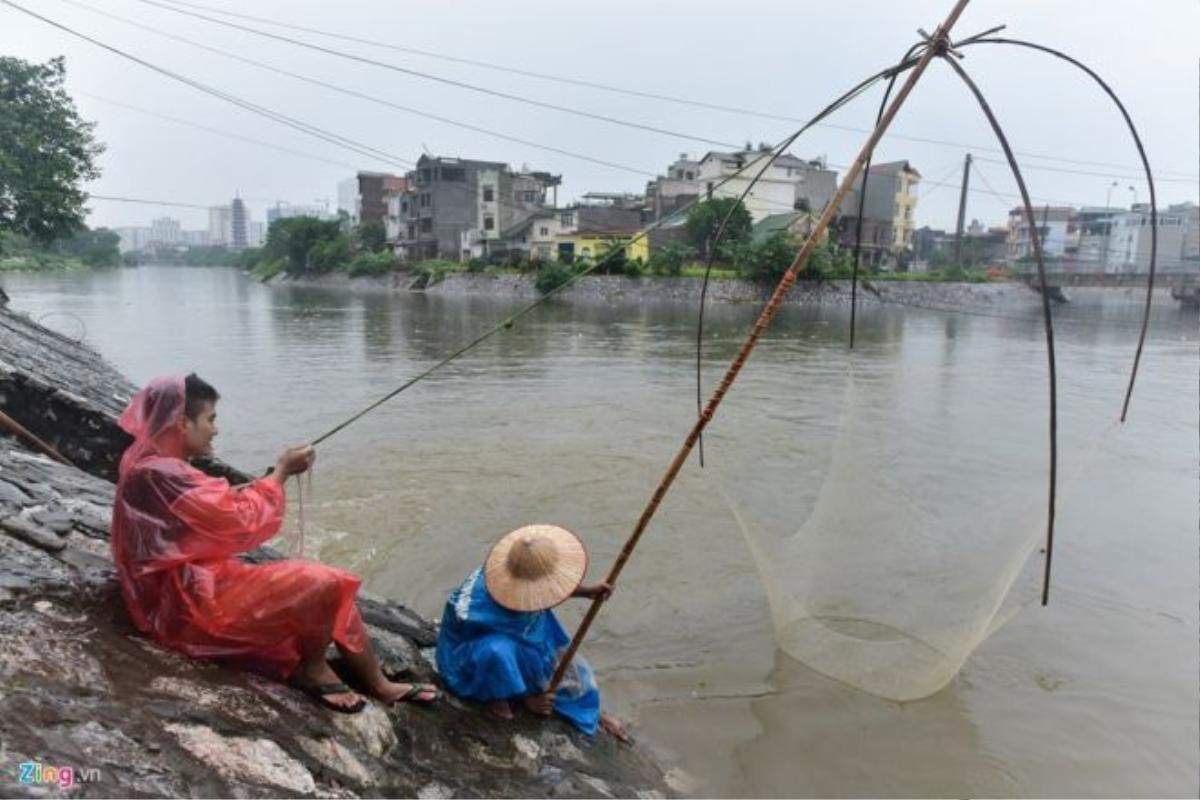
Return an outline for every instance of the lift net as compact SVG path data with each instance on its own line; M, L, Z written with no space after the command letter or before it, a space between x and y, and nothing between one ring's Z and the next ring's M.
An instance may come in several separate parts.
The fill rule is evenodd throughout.
M820 489L752 486L746 469L720 477L731 512L748 543L766 587L777 643L784 652L827 676L869 692L900 701L923 698L948 684L975 648L1016 609L1033 599L1042 559L1030 559L1045 535L1047 470L1045 413L1041 386L1005 386L994 376L996 396L972 374L971 402L964 387L968 376L950 374L949 368L902 373L894 369L868 374L863 367L847 369L838 424L830 436ZM1022 591L1009 593L1027 563ZM1005 392L1020 400L1004 403Z

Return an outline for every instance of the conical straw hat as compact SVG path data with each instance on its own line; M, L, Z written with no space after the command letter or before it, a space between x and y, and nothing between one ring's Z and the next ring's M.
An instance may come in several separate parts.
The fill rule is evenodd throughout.
M484 572L487 591L496 602L510 610L524 612L548 609L564 601L580 586L587 567L587 555L583 544L575 534L559 526L546 524L535 524L522 527L506 535L492 548L485 562Z

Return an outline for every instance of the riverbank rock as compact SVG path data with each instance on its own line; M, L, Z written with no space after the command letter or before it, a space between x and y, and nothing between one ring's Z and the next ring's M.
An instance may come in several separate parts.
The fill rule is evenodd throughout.
M115 417L134 388L95 353L0 310L1 392L20 393L22 409L33 410L35 396L61 397L54 410L62 430L41 427L68 458L86 452L86 471L58 463L0 434L0 743L5 765L4 796L40 797L61 793L57 787L19 782L21 762L71 767L73 785L65 794L81 797L170 796L226 797L495 796L660 796L671 792L663 771L640 749L618 744L610 736L586 737L559 720L544 722L523 716L508 724L486 717L478 707L451 699L433 706L371 704L362 715L345 715L325 710L291 688L258 676L191 659L153 644L131 627L108 553L107 536L114 485L106 479L123 443L113 435ZM436 677L423 651L436 637L435 625L394 601L364 596L359 606L388 668L416 680ZM261 561L280 557L263 548L250 559ZM69 436L77 430L92 438L77 446ZM79 378L67 393L58 382Z

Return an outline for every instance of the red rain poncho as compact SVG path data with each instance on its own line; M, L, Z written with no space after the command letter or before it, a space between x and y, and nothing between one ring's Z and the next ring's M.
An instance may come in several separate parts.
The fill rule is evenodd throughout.
M260 479L235 490L225 479L211 478L182 460L182 436L178 423L184 413L185 385L183 377L156 378L132 399L119 424L135 438L121 459L113 513L111 542L125 604L137 628L158 642L194 657L227 659L277 677L290 677L305 652L330 638L351 652L362 652L368 639L354 599L361 581L353 574L312 561L289 560L263 565L246 564L234 557L265 542L281 528L285 506L284 492L274 480Z

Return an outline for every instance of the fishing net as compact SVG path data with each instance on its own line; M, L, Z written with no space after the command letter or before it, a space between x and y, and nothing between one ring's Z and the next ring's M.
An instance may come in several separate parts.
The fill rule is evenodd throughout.
M836 427L825 435L824 455L812 454L824 476L814 485L763 482L761 471L725 470L718 480L735 523L745 536L766 587L777 644L784 652L823 674L866 691L900 701L925 697L949 683L972 651L1017 608L1034 598L1042 558L1029 559L1044 539L1047 457L1044 385L991 375L958 375L952 367L907 368L861 362L843 371ZM1022 591L1009 592L1020 575ZM814 464L799 468L812 475Z

